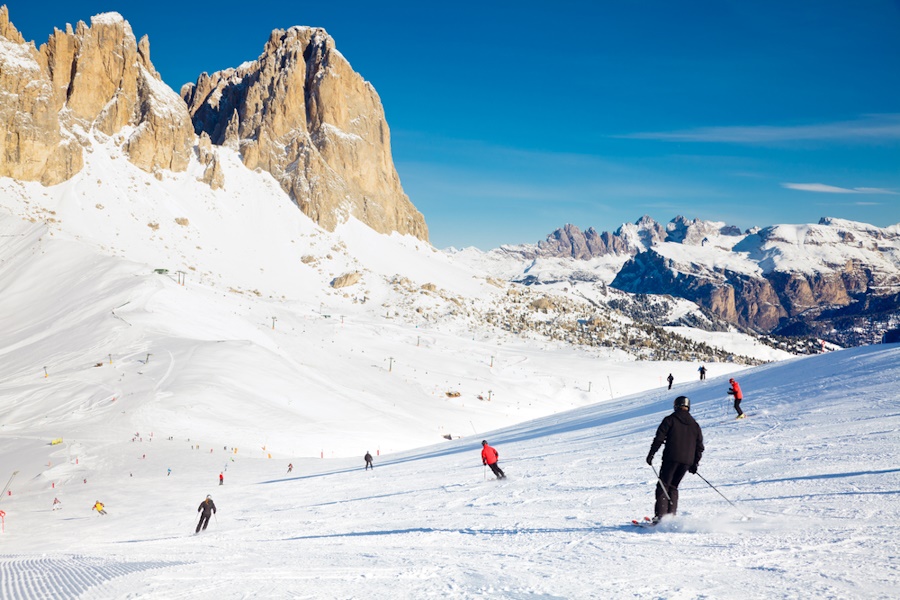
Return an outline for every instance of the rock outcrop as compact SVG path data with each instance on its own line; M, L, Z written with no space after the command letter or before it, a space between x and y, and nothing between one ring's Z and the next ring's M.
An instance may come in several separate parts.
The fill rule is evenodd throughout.
M361 280L362 276L360 272L355 271L353 272L349 272L335 278L331 281L331 287L337 289L354 285Z
M200 136L197 148L198 158L201 163L205 165L203 175L198 179L208 185L213 189L220 189L224 187L224 173L217 153L213 150L209 136L204 131Z
M183 172L189 162L194 135L190 117L182 101L161 79L150 61L148 39L137 41L128 23L117 12L93 16L89 27L83 21L63 31L57 29L39 49L23 38L10 21L7 8L3 6L0 10L0 119L6 133L0 144L0 175L52 185L69 179L83 167L83 148L91 143L88 133L93 132L109 137L122 133L121 143L131 162L147 172L165 169Z
M373 87L351 68L347 60L335 49L334 40L321 28L294 27L272 33L259 59L210 75L203 73L194 84L185 84L180 93L188 106L197 134L207 133L213 144L236 148L247 168L266 170L276 178L305 214L330 231L351 215L381 233L398 232L428 240L427 224L403 191L391 156L389 131L379 97Z

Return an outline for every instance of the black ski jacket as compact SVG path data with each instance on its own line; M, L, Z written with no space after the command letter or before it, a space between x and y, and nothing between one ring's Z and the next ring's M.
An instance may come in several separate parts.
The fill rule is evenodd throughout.
M211 513L209 512L216 513L216 507L214 503L211 499L206 499L198 506L198 512L202 511L203 515L208 517Z
M695 465L699 464L704 448L701 428L688 411L679 408L662 420L651 445L650 454L655 454L664 442L665 444L662 458L663 462L674 462L689 465Z

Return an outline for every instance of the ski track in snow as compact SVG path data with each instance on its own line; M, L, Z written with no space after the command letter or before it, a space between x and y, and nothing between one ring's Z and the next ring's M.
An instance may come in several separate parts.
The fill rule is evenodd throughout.
M67 599L94 597L103 598L102 592L95 596L85 595L106 582L124 576L181 564L177 562L126 562L76 555L70 556L25 558L21 557L0 555L0 597L11 600L46 599L46 598Z

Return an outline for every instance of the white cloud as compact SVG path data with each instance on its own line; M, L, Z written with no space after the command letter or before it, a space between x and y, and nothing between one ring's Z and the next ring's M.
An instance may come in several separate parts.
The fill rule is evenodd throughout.
M900 195L898 192L881 188L864 187L848 188L819 183L781 183L782 187L795 190L811 192L826 193L849 194L873 194Z
M770 126L766 125L706 127L688 130L665 132L642 132L617 137L678 142L771 143L806 141L853 141L900 140L900 114L867 115L856 120L793 126Z

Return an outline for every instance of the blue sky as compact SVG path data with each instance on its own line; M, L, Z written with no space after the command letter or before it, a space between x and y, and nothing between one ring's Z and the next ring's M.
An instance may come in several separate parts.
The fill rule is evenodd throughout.
M324 27L335 39L337 48L380 94L392 134L393 156L405 190L426 218L435 247L494 246L538 241L564 223L610 231L645 214L665 223L677 215L726 222L743 228L781 223L807 223L828 215L884 226L900 223L900 4L899 0L815 1L574 1L535 2L523 0L274 3L218 2L7 1L11 20L27 39L43 43L53 29L114 10L128 19L137 36L150 35L152 62L174 90L203 72L231 67L258 56L271 30L296 25Z

